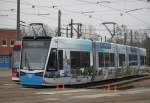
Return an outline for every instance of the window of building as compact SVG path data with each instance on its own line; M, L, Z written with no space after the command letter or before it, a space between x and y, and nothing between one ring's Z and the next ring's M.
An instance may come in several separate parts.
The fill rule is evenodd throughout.
M119 66L124 66L125 64L125 54L119 54Z
M58 52L56 48L54 48L52 49L51 50L50 56L48 62L47 70L58 70L59 68L59 70L63 69L63 50L58 50Z
M71 64L71 68L76 69L77 67L77 69L86 67L90 67L90 52L76 51L71 51L70 54Z
M7 47L7 41L6 40L2 40L2 45L3 47Z
M4 59L3 56L0 56L0 63L4 63Z
M99 67L111 67L115 66L114 53L105 53L99 52Z
M138 63L137 55L131 54L129 56L129 65L132 66L139 64Z
M14 47L15 40L14 42L14 40L10 40L10 47Z
M6 64L9 63L9 57L7 56L0 56L0 61L1 65L2 63Z
M5 56L4 61L5 63L9 63L9 57L7 56Z

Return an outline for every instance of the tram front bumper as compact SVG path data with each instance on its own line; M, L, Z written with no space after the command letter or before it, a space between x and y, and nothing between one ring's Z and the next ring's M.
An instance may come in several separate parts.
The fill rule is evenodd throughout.
M35 86L42 86L43 82L43 77L42 76L38 76L34 73L25 73L22 75L20 75L20 82L22 85Z

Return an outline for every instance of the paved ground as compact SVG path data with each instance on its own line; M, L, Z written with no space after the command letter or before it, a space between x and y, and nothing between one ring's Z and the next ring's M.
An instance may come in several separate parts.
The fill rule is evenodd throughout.
M142 82L133 83L133 84L135 88L129 90L115 91L108 91L97 89L70 89L58 90L50 88L38 88L40 89L34 88L25 88L19 85L18 83L11 81L10 76L11 73L7 70L1 70L0 68L0 103L85 103L83 102L88 103L150 103L150 80L145 80Z

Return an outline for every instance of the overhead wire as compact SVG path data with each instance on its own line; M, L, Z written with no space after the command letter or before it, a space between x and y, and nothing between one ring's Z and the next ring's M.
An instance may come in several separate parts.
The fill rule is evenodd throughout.
M53 7L55 8L48 6L36 5L34 3L35 7L40 8L50 8L54 10L59 10L59 8L57 7ZM81 12L77 11L70 10L66 9L63 8L63 11L66 12L78 14L81 14ZM34 5L26 1L25 2L31 5ZM97 20L99 19L94 18ZM83 15L86 16L87 16L87 15ZM66 13L66 15L67 15L67 14ZM88 16L89 16L90 15L88 15Z
M129 13L125 13L123 10L116 8L112 8L114 7L104 5L99 3L87 1L88 0L75 0L77 1L86 3L91 4L97 5L96 4L110 9L115 11L122 12L128 15L133 18L134 18L143 23L147 25L150 25L150 24L139 18Z
M0 23L1 26L15 26L13 25L12 25Z
M81 14L81 12L79 11L75 11L62 8L64 9L61 9L65 12L77 14L79 14L87 17L88 16L89 18L89 15ZM50 8L55 10L59 10L59 8L57 7L54 8L49 6L35 5L34 3L35 7L40 8ZM95 20L99 20L99 19L95 17L91 17L95 19ZM69 14L63 13L63 15L68 15L71 16ZM31 5L34 5L27 2L27 1L25 2Z
M108 8L115 11L122 12L124 13L124 12L125 11L117 8L116 8L106 5L100 4L98 3L85 0L75 0L77 1L90 4L98 5L102 6L106 8ZM20 4L31 6L31 8L33 4L37 9L38 8L50 8L54 10L58 10L60 8L58 7L54 7L54 8L50 6L40 5L39 6L40 2L37 6L37 4L34 4L30 3L25 0L23 1L24 2ZM70 10L68 9L64 9L63 7L63 11L66 12L68 12L68 14L66 14L64 15L69 15L69 13L72 13L79 14L87 17L88 16L90 15L82 14L80 13L82 12ZM144 21L145 20L139 19L139 18L135 16L130 13L125 13L126 14L132 17L133 18L134 18L141 22L145 24L149 24L148 25L150 24ZM93 19L102 21L104 21L99 18L97 18L97 17L92 15L92 18L90 19ZM36 14L28 13L24 13L24 14L29 15L38 15ZM14 2L6 0L5 0L1 0L7 2L16 3L13 1ZM115 1L117 2L118 0Z

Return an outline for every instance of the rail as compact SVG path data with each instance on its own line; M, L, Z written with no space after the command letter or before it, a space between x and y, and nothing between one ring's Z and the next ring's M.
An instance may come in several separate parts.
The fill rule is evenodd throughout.
M98 89L112 90L120 90L127 87L128 86L130 86L128 85L134 82L141 81L141 80L150 79L150 75L148 74L146 75L145 75L141 77L133 78L129 80L124 80L116 82L104 84L95 86L88 87L89 89L100 88Z

